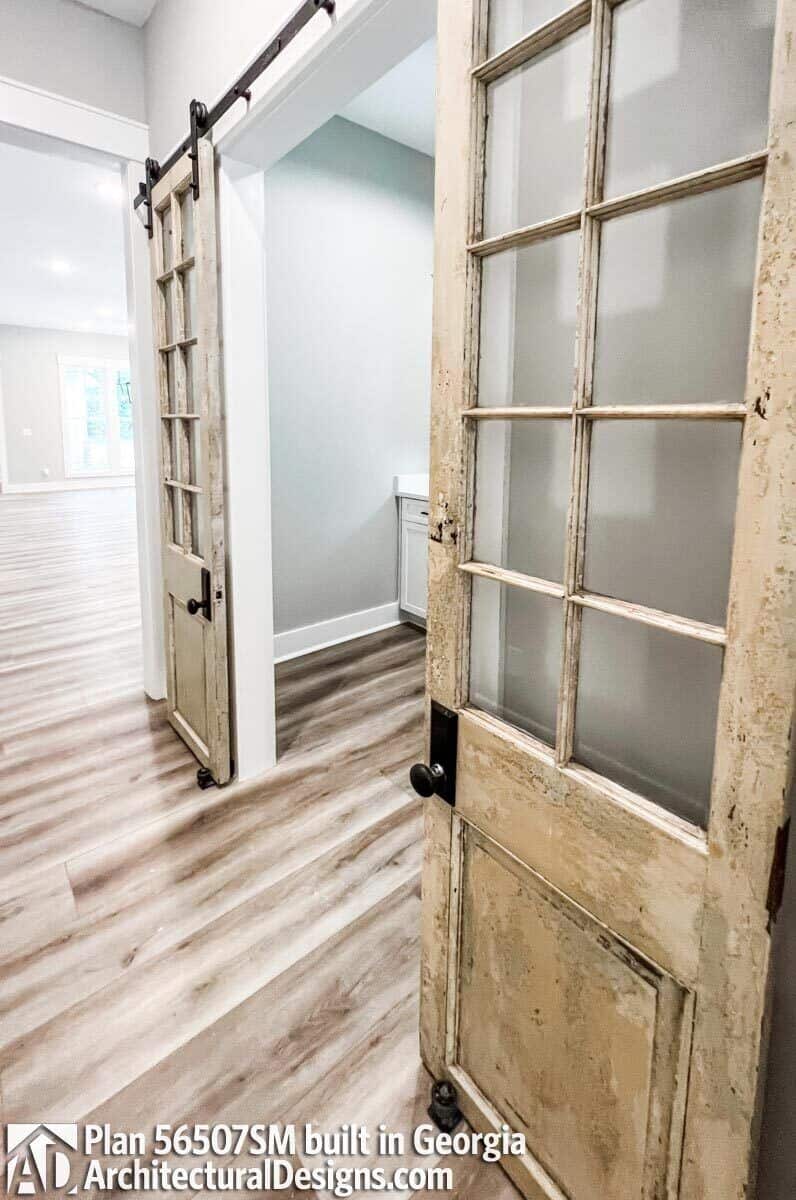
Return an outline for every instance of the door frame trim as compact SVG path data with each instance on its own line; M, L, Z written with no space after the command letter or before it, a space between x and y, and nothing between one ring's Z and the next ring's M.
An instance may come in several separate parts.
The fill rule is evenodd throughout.
M147 124L87 104L60 94L50 92L4 76L0 76L0 122L43 135L95 150L119 159L143 161L149 152L149 128Z

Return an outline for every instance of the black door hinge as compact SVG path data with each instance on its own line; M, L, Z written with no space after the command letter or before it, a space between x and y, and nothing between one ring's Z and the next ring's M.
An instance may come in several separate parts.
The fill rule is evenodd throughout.
M783 903L787 864L790 829L790 817L777 831L770 874L766 905L769 916L768 927L770 931L777 918Z
M455 806L456 790L458 725L458 715L432 699L430 717L430 764L415 763L410 770L410 780L415 791L421 796L428 797L435 794L451 806Z

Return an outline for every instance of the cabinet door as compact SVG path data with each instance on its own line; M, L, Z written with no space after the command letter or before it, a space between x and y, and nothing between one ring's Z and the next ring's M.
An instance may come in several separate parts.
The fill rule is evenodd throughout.
M401 521L401 585L400 600L401 608L414 615L425 618L427 605L427 544L428 528L426 523Z

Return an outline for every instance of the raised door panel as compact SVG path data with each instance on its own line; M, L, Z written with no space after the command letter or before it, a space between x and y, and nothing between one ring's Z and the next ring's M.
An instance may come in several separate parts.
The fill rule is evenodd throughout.
M174 692L175 700L173 718L199 739L206 749L208 738L206 692L207 685L205 667L207 622L190 615L185 607L177 598L171 597L171 618L170 625L174 642L173 652L174 668Z
M452 1019L456 1031L451 1063L465 1092L487 1098L494 1111L525 1137L529 1153L518 1166L545 1198L575 1197L579 1200L620 1200L667 1195L677 1178L693 996L546 882L465 822L460 822L460 872L457 940L460 958Z

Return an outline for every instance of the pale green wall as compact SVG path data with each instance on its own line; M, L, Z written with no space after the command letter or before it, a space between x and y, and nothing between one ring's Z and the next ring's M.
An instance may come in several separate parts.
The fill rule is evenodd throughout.
M431 158L338 117L329 122L266 175L266 255L275 629L277 633L396 601L397 597L397 530L393 475L427 471L430 409L434 162Z

